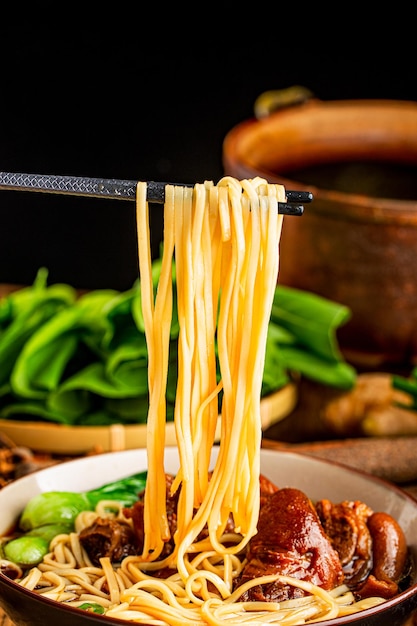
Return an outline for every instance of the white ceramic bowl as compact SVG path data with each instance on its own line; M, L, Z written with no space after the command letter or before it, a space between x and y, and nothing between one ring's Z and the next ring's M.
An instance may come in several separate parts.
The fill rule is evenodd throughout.
M289 486L301 489L313 500L327 498L335 502L346 500L362 500L376 511L384 511L390 514L399 522L405 533L414 563L417 563L417 501L400 489L382 480L338 464L290 452L262 449L261 454L261 471L280 487ZM137 449L108 453L79 459L56 465L21 478L0 490L0 535L7 532L29 499L38 493L53 490L84 491L140 471L146 468L146 449ZM27 626L31 624L58 624L62 626L88 626L109 623L127 624L126 622L98 616L53 602L24 589L0 573L0 605L17 626ZM335 626L351 624L358 626L399 626L404 624L417 607L417 574L414 570L410 587L394 598L377 607L343 618L321 622L321 626ZM179 468L176 448L166 448L166 471L174 472Z

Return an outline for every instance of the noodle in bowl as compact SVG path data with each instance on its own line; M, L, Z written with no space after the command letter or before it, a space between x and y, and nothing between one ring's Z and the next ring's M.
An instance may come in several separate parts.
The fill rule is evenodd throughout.
M417 552L415 538L417 534L417 502L402 490L382 480L334 463L289 452L260 449L261 473L280 487L294 487L303 491L314 501L325 497L335 502L347 499L359 499L378 511L385 511L397 519L404 531L415 563ZM110 453L69 461L26 476L4 487L0 492L0 508L2 512L0 524L0 534L4 535L12 526L28 500L39 493L56 490L82 492L127 476L147 468L147 453L144 448ZM77 609L41 596L0 574L0 605L17 626L25 626L29 623L58 623L62 626L88 626L92 624L114 623L127 624L125 620L97 615ZM404 624L407 618L417 607L417 579L414 571L411 586L397 596L379 605L351 615L319 622L333 626L344 624L391 626ZM180 465L177 447L166 447L164 456L166 472L176 474ZM217 458L218 448L214 447L212 453L212 465Z

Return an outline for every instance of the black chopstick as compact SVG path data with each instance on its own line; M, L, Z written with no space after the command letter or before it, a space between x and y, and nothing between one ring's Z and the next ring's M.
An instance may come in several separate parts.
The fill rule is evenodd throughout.
M79 196L127 200L135 200L136 196L137 181L54 175L46 175L23 173L0 172L0 190L31 191ZM313 200L312 192L300 191L286 191L287 201L278 203L278 213L285 215L302 215L304 208L303 203L307 203ZM164 203L166 185L174 183L147 181L147 200L151 203ZM194 186L189 184L180 186Z

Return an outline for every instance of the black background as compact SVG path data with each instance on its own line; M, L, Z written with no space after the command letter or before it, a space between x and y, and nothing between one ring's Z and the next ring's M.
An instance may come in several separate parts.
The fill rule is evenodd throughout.
M188 183L207 179L217 181L223 174L221 157L223 136L236 124L252 116L256 97L264 91L302 84L323 100L359 98L417 99L415 39L412 15L381 12L366 22L360 8L339 6L325 10L309 5L262 7L200 5L192 7L122 4L87 12L87 6L54 4L45 2L4 15L1 25L1 108L0 167L1 171L46 173L141 180L157 180ZM1 191L0 196L0 282L31 284L40 265L49 268L49 282L68 282L79 288L130 288L137 275L137 253L133 203L107 200L78 199L42 194Z

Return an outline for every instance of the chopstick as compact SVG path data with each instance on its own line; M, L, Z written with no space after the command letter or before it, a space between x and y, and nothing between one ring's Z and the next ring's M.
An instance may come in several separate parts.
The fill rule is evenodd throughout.
M100 198L104 198L135 201L136 197L136 189L138 181L80 177L74 176L46 175L23 173L0 172L0 190L33 191L48 193ZM286 203L278 202L278 210L279 214L298 216L303 214L304 208L303 203L310 203L313 199L313 193L304 191L286 191ZM165 186L172 183L147 181L147 198L150 203L163 203L165 198ZM177 186L194 186L190 184L181 185Z

